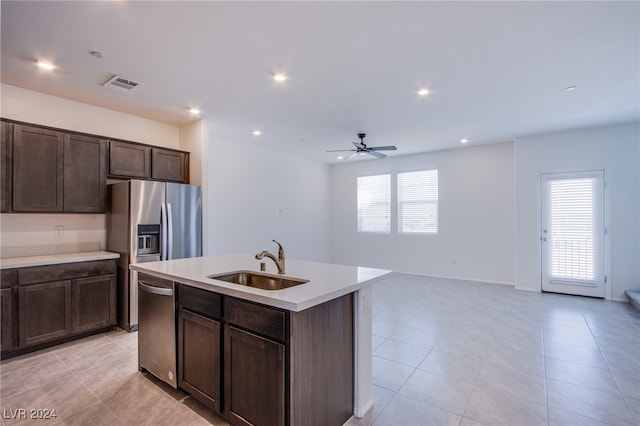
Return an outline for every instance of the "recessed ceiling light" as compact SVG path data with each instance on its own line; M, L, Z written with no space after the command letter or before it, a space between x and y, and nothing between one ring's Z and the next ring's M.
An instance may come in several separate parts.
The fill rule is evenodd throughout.
M253 135L257 136L261 135L261 130L257 129L252 131Z
M189 111L192 115L198 115L202 112L199 109L195 108L190 108Z
M345 158L342 156L338 156L337 158L338 160L342 160Z
M568 92L576 90L577 87L574 85L570 86L568 86L565 90Z
M288 77L284 74L281 73L277 73L273 75L273 79L277 82L284 82L287 78Z
M420 96L424 96L428 94L429 94L429 89L425 88L421 88L417 90L417 94Z
M468 139L466 138L462 138L461 140L460 138L460 143L466 144L467 142L468 144Z
M50 71L56 68L55 67L53 64L52 64L48 62L37 60L36 63L37 66L42 69Z

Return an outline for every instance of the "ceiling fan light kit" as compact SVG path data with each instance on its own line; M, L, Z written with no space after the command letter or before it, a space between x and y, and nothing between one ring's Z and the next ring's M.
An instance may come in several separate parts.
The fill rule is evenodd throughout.
M353 153L342 159L346 160L356 155L369 155L373 156L377 158L385 158L386 155L378 151L394 151L398 149L394 146L389 146L369 147L364 143L365 133L358 133L357 135L361 142L352 142L356 149L348 150L327 150L327 152L351 152Z

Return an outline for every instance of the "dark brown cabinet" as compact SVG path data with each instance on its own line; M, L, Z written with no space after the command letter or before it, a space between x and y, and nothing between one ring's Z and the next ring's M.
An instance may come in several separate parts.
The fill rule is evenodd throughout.
M140 143L106 139L102 137L2 119L0 125L0 212L31 213L55 213L59 212L82 213L101 213L105 211L107 177L118 179L146 179L184 183L189 183L189 152L154 147Z
M11 212L12 207L12 168L13 146L12 140L13 124L5 122L0 122L0 212Z
M223 415L233 424L242 425L253 425L276 426L285 424L285 346L281 344L230 326L225 326L224 333L224 376L225 380L224 407Z
M12 347L12 339L13 335L12 328L12 317L13 313L12 302L12 288L4 288L0 290L0 340L1 338L0 349L2 351L10 350Z
M71 333L71 280L62 281L19 287L18 301L19 313L19 343L21 347L29 346L64 337Z
M109 175L117 177L140 178L147 179L151 177L151 147L144 145L119 141L109 141Z
M347 295L299 312L292 312L180 284L178 288L178 386L191 394L197 399L218 411L233 425L285 425L318 426L343 424L352 416L354 395L353 294Z
M186 391L205 404L219 412L221 408L220 404L221 384L221 340L222 334L220 322L191 312L185 309L180 309L178 315L178 386Z
M72 332L79 332L102 328L115 324L116 320L116 279L115 275L105 275L103 276L75 279L71 281L72 299Z
M116 324L116 260L98 260L92 261L20 268L2 271L2 334L2 357L13 356L73 338L108 329ZM11 330L12 344L5 348L5 330ZM12 279L15 284L10 288L6 288L6 281ZM13 306L17 306L17 313L11 313ZM5 323L10 320L11 326ZM15 303L11 298L18 299Z
M189 157L187 152L153 147L146 145L121 141L109 141L109 176L120 178L137 178L188 183L188 173Z
M276 426L285 424L285 359L286 311L247 302L189 286L181 285L178 291L178 386L205 404L221 413L234 424Z
M12 165L13 171L12 208L13 212L63 212L63 178L64 152L63 133L29 126L13 124L13 160Z
M105 211L106 189L106 158L107 140L75 134L64 134L64 167L63 176L64 212L90 212L99 213Z
M15 306L16 297L15 296L17 281L17 271L14 269L2 269L0 279L0 323L0 351L10 351L16 344L15 339L17 326L16 322L17 314Z
M285 342L287 338L287 327L289 312L230 297L224 297L224 317L225 321L224 336L224 404L223 415L236 425L284 425L286 404L285 391ZM248 399L243 396L249 392L263 397Z
M106 158L107 141L98 138L72 133L68 133L32 126L2 122L2 153L3 177L2 190L2 211L49 213L62 212L85 213L99 213L105 211L106 191Z
M152 176L151 174L152 179L188 183L188 157L185 152L156 148L152 148Z
M203 403L219 412L221 411L221 370L222 348L222 331L220 319L221 313L221 298L219 294L187 286L179 286L178 293L178 328L177 332L178 344L178 386L186 391Z

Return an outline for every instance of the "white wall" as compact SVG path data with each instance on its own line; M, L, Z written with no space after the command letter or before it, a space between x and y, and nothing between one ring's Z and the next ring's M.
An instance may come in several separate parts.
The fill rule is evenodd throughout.
M216 139L215 125L211 124L205 163L207 178L205 184L208 210L204 219L208 231L204 235L207 245L205 254L232 253L243 253L254 254L264 249L276 253L276 245L270 241L276 239L282 243L289 258L323 261L330 261L329 180L329 165L308 161L288 154L240 142ZM273 265L268 263L267 270L274 270Z
M512 142L465 148L416 155L392 157L382 160L355 161L334 165L331 173L332 219L332 258L333 262L386 268L402 272L511 284L515 282L514 190L513 147ZM400 235L393 231L388 235L359 234L357 230L356 209L356 180L358 176L419 170L439 168L439 231L437 235ZM392 219L397 214L392 210Z
M196 185L202 185L203 179L203 170L202 165L204 141L208 138L208 134L205 120L199 120L179 128L180 149L191 152L189 169L190 173L189 179L191 184Z
M5 84L1 84L1 108L0 115L4 118L63 129L94 134L103 136L170 148L179 149L179 131L178 127L127 114L33 91Z
M142 118L9 85L1 84L1 109L0 114L3 118L76 131L179 149L179 131L177 127ZM1 214L0 219L0 256L24 255L24 248L28 247L32 253L49 254L49 249L55 252L76 251L85 251L90 247L106 248L106 220L104 214ZM64 225L64 236L57 236L54 226Z
M624 300L623 290L630 288L640 289L640 273L638 266L640 259L640 242L638 237L640 225L639 197L640 193L640 129L638 123L632 124L592 128L519 138L515 140L516 212L516 288L533 291L540 291L540 243L539 239L540 219L540 174L583 170L604 169L606 183L605 196L606 220L609 254L607 261L607 297L616 300Z

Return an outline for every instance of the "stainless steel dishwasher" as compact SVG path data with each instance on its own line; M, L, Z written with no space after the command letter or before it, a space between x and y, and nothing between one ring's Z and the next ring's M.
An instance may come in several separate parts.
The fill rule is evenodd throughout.
M175 302L175 284L171 281L162 279L139 273L138 278L138 306L139 310L138 327L138 347L139 371L145 370L177 389L176 365Z

